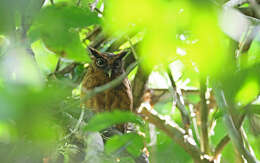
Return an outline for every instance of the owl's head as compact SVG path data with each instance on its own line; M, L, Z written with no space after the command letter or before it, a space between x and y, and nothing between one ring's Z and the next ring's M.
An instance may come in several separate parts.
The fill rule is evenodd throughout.
M123 51L117 54L105 52L106 53L102 53L95 49L90 47L88 47L88 49L91 55L93 62L92 66L93 66L98 69L103 70L106 75L110 78L112 76L116 76L120 75L123 71L123 65L122 61L123 57L127 54L127 51Z

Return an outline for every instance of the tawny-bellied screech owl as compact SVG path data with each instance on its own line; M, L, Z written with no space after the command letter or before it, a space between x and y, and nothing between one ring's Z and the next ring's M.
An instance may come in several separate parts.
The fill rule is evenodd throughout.
M126 55L127 51L120 52L119 54L107 53L108 52L102 53L93 48L89 47L89 51L93 62L89 66L86 74L83 80L81 94L82 98L86 93L86 91L105 84L111 81L121 75L124 71L122 58ZM84 102L86 108L88 108L96 112L110 111L116 109L132 111L133 101L131 89L129 80L126 77L122 82L122 83L115 87L107 90L103 92L96 95L90 99ZM122 129L122 126L118 129L124 132L125 129Z

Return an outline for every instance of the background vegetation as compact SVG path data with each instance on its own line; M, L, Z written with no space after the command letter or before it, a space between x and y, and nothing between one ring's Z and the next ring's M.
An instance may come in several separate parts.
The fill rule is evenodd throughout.
M120 0L0 0L0 162L24 163L39 162L137 162L141 154L148 154L151 163L163 162L172 163L183 162L245 162L252 163L260 160L260 64L260 1L254 0ZM94 89L82 99L79 98L82 79L91 60L86 49L87 45L103 51L117 52L123 49L129 51L125 61L126 73L112 83ZM87 109L81 109L80 102L98 93L117 85L124 76L128 76L132 84L135 113L115 112L95 115ZM107 138L105 145L99 132L106 128L121 122L131 122L136 125L137 131Z

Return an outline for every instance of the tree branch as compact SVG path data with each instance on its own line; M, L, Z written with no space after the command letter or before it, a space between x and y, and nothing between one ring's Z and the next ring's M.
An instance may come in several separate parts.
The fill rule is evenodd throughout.
M212 161L207 160L203 155L197 146L193 138L192 138L188 135L186 135L184 130L182 129L176 124L171 121L158 117L158 113L156 111L152 110L152 112L150 112L144 107L143 107L140 113L144 120L145 120L153 124L159 129L160 129L166 133L173 141L183 147L185 151L191 155L195 162L205 163L209 163Z
M182 101L180 96L177 92L176 84L173 78L171 71L169 67L167 67L167 73L170 79L171 83L170 91L171 93L174 98L176 105L180 112L182 117L182 122L183 120L184 127L186 130L187 132L187 130L190 126L190 120L188 112L186 109L184 104L183 101Z
M209 154L209 147L208 130L208 107L207 107L205 95L206 91L206 82L205 78L202 77L201 81L200 82L200 95L201 101L200 112L200 116L201 124L200 122L201 131L201 135L200 139L201 143L201 148L204 153Z
M135 112L140 105L142 101L142 97L144 93L146 83L148 79L149 75L148 73L145 73L143 68L141 64L138 68L135 78L134 78L132 90L133 93L134 105L133 105Z
M215 150L213 157L213 161L215 159L217 159L217 158L221 153L225 146L229 143L230 139L229 135L225 135L227 136L224 136L216 147ZM246 116L249 110L248 109L250 105L248 105L242 110L246 110L242 116L240 117L238 127L237 125L237 129L241 129L239 128L241 127Z
M247 161L248 162L253 163L257 163L258 161L245 147L243 143L243 139L240 132L238 131L232 118L230 114L230 109L228 105L223 91L221 90L215 85L214 87L214 91L219 108L220 108L223 110L224 114L223 118L227 128L228 134L231 140L234 144L239 153L242 154Z

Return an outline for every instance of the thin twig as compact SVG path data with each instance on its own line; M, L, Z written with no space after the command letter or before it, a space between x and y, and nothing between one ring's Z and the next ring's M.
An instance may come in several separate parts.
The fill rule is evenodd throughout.
M130 45L131 50L134 55L135 58L137 58L137 54L132 43L131 38L130 40L129 36L126 36Z
M170 79L171 83L171 88L170 86L169 90L174 98L176 105L179 110L181 114L183 123L186 130L187 132L187 130L190 126L190 120L188 112L186 109L186 108L180 96L177 92L176 84L173 78L171 71L169 67L167 67L167 73Z
M71 131L69 134L62 138L64 139L61 140L65 140L72 136L73 134L77 132L80 127L81 122L83 121L85 110L83 109L81 109L81 113L79 118L75 126Z
M57 64L56 65L55 72L54 73L58 72L58 71L60 67L61 62L61 58L59 58Z
M189 104L190 113L192 122L195 132L195 134L198 140L200 140L200 137L198 128L197 124L196 113L195 114L193 107L195 107L191 104Z
M201 131L201 135L200 139L201 143L201 148L204 153L209 154L209 146L208 129L208 108L206 103L206 99L205 95L206 91L206 82L205 78L201 77L204 79L201 79L200 84L200 97L201 101L200 112L200 116L201 124L200 122Z
M91 5L91 9L93 12L96 7L99 1L100 0L95 0Z
M234 121L231 116L230 109L225 97L224 92L216 85L214 85L214 91L219 108L220 108L223 110L224 114L223 119L227 127L228 134L231 140L234 144L239 153L242 154L247 161L248 162L253 163L257 163L258 161L245 147L243 143L243 139L240 132L238 130L235 125Z
M227 135L223 137L216 147L215 150L213 157L213 160L218 158L218 157L221 153L225 146L229 143L230 139L231 138ZM249 110L248 107L249 109L250 105L249 103L243 110L245 110L245 111L242 115L239 120L238 126L236 126L238 130L239 128L240 130L240 126L241 127L246 116Z
M97 13L102 15L103 17L103 12L97 8L95 7L94 9Z
M248 139L247 136L243 127L241 127L240 130L244 141L246 146L251 154L255 157L255 154L249 142L248 143Z
M221 140L218 144L215 149L215 154L214 152L213 160L217 159L219 155L227 144L229 143L230 139L228 135L225 136L225 137L221 139Z

